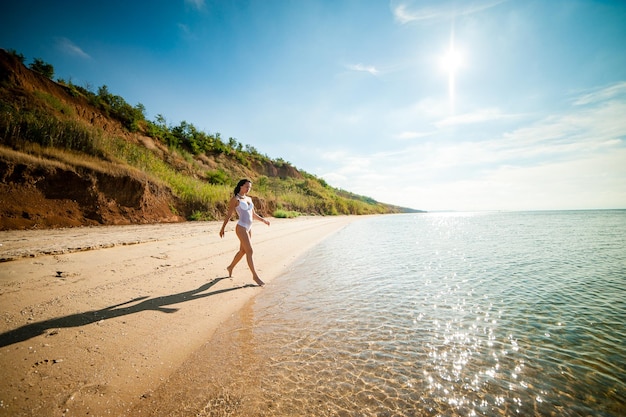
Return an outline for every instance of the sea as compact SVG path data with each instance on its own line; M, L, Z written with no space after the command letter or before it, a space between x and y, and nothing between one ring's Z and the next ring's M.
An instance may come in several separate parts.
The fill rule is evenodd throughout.
M367 216L348 225L315 247L255 297L228 331L221 332L223 351L217 356L228 373L219 377L221 388L196 413L200 416L235 415L322 416L626 416L626 210L430 213Z

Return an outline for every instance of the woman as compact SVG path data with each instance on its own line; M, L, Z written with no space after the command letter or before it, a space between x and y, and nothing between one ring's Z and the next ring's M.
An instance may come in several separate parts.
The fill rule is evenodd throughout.
M227 214L223 224L219 233L220 237L224 237L225 227L236 210L239 219L235 229L237 236L240 241L240 246L239 250L235 255L231 263L227 268L230 277L235 266L242 258L245 254L248 265L253 275L253 279L259 286L263 286L264 282L260 279L255 269L252 256L253 252L251 244L251 227L254 219L260 220L269 226L271 222L259 216L255 211L252 199L247 195L252 187L251 181L247 179L242 179L238 183L234 190L234 195L230 200Z

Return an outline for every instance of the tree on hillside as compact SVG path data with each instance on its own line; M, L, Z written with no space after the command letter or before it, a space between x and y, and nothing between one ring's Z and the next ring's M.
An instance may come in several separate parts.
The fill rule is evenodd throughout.
M45 62L39 58L35 58L29 66L30 69L43 75L52 80L54 73L54 69L52 65Z
M7 52L11 55L15 57L23 64L24 64L25 60L25 56L22 54L13 49L9 49Z
M109 91L107 85L103 85L98 88L98 106L110 116L119 120L129 131L134 132L138 131L138 123L145 120L145 107L143 104L139 103L134 107L127 103L121 96L112 94Z

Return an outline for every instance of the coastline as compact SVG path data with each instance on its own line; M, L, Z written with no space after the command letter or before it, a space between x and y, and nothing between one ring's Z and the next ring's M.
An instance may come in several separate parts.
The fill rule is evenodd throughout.
M33 415L65 416L80 415L126 415L143 400L148 397L198 349L211 339L218 328L237 313L263 289L254 285L244 259L236 268L231 279L225 269L239 246L234 231L235 222L230 222L223 240L217 235L222 222L191 222L140 226L114 226L36 231L0 232L0 283L1 310L0 333L0 365L6 372L0 384L0 416ZM308 249L360 217L354 216L304 217L293 219L271 219L271 227L255 222L253 236L255 264L262 278L268 285Z

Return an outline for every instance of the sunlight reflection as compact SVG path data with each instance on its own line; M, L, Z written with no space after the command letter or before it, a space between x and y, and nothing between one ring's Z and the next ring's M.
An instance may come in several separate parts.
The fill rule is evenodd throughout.
M463 65L464 59L463 54L455 48L454 30L452 29L450 34L450 38L448 50L443 55L440 60L440 66L448 74L448 92L449 98L450 114L454 114L455 110L456 90L456 73Z

